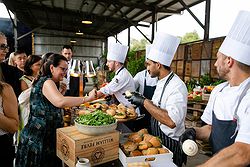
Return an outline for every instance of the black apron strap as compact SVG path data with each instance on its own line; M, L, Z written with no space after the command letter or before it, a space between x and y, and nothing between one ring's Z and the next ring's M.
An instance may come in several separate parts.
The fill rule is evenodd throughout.
M181 167L183 162L186 163L187 158L184 154L181 149L181 147L178 141L171 138L166 135L162 132L160 128L159 123L154 117L151 117L151 130L153 135L155 136L159 136L162 141L163 145L164 145L173 152L173 162L179 167ZM158 107L161 107L161 103L165 90L166 87L170 81L174 76L174 74L172 71L170 75L168 78L165 83L161 94L160 99L158 103Z
M118 75L120 71L121 71L125 68L124 67L123 65L117 72L115 75Z

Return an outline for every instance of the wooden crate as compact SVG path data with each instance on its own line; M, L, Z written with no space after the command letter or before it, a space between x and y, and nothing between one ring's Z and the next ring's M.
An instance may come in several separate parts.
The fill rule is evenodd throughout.
M183 75L183 73L184 61L177 61L177 74L181 76Z
M208 41L210 42L204 42L202 46L202 59L210 59L211 57L212 42Z
M186 62L185 69L185 76L190 76L191 74L191 70L192 66L191 61L187 61L189 62Z
M212 50L212 58L217 58L217 56L216 56L219 49L221 45L224 40L224 38L219 38L214 40L213 39Z
M197 60L201 58L201 55L202 51L201 53L202 44L200 43L195 43L197 44L193 44L192 47L191 56L192 54L192 60Z
M65 163L70 167L75 167L78 158L82 157L87 158L90 160L91 166L96 166L96 165L105 163L113 160L118 159L119 141L119 132L117 131L110 133L97 136L91 136L83 134L78 131L75 126L69 126L71 127L66 127L57 129L57 156Z
M219 78L218 73L215 66L214 65L216 61L217 60L211 60L211 77L214 78L218 78L218 76Z
M177 52L178 54L177 59L182 60L180 59L184 59L185 51L185 45L179 45Z
M176 69L176 61L174 59L171 64L171 69L175 74L177 70Z
M200 75L200 61L192 61L192 74L190 74L194 77L199 77Z

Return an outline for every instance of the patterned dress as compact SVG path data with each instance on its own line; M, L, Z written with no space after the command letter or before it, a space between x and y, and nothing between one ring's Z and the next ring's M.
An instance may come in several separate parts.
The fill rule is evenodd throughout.
M34 86L31 91L30 102L30 112L29 119L27 124L21 132L20 139L17 152L16 163L16 167L55 167L63 165L60 160L56 155L56 129L63 126L62 111L61 109L56 107L49 101L46 98L42 93L42 87L45 81L51 78L46 77L41 77L37 83Z

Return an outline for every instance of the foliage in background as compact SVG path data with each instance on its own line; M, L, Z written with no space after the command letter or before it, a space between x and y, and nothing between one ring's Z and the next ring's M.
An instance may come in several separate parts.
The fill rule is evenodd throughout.
M196 30L192 31L194 32L189 32L184 35L181 39L181 43L186 43L196 41L201 40L201 39L198 34Z
M201 76L200 79L199 83L202 89L206 84L208 86L212 84L212 80L209 74L205 74Z
M186 84L188 91L188 92L192 92L195 87L199 86L199 85L198 81L193 78L191 78L190 81L187 81Z
M145 56L142 56L138 58L136 58L136 51L132 51L134 50L130 51L129 50L128 56L127 63L126 67L133 77L134 76L138 73L138 72L144 70L145 68L145 64L144 66L145 60Z
M131 41L130 50L134 51L141 50L145 50L146 45L147 45L150 43L145 39L144 38L140 40L140 41L136 39L132 39Z

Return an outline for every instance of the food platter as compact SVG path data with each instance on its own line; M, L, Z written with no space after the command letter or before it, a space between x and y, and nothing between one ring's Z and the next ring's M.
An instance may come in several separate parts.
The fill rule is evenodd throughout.
M138 116L138 115L133 107L127 107L121 104L118 105L114 104L108 105L104 103L100 103L100 102L93 103L93 101L90 103L86 103L80 106L79 111L79 115L89 113L97 110L101 110L106 113L114 117L117 121L118 122L125 122L135 120L137 120Z
M122 119L116 118L117 122L123 122L132 121L137 119L137 113L135 116L129 117Z

